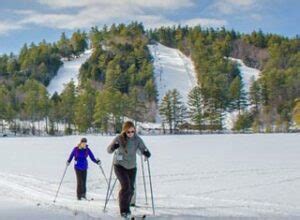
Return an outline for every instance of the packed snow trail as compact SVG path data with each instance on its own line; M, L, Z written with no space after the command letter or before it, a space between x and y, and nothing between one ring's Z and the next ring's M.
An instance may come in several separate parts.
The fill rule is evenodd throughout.
M187 104L188 94L192 88L197 85L197 79L195 70L191 59L187 57L181 52L177 49L170 48L163 45L159 43L151 45L147 45L154 60L154 72L155 82L158 93L159 104L169 89L170 90L177 89L182 97L185 104Z
M68 83L72 80L74 81L75 85L78 85L78 76L81 65L89 58L92 53L92 50L86 50L82 55L81 53L80 57L70 61L63 61L63 65L58 71L57 75L51 80L49 85L47 89L51 97L56 91L59 94L63 91L64 87L64 85Z
M249 93L250 87L252 82L250 81L254 80L257 80L259 76L260 72L260 70L246 66L242 60L230 57L229 58L230 60L236 62L240 71L243 83L244 83L244 88L246 93Z
M242 79L242 81L244 85L244 91L246 92L246 96L249 101L249 93L252 81L252 80L256 80L259 78L260 70L246 66L242 60L230 57L228 59L232 61L237 63ZM226 112L225 116L224 117L224 128L228 130L230 130L233 128L235 120L236 120L238 115L238 111L233 111L235 112Z
M299 219L300 215L300 162L299 158L300 150L299 146L300 138L298 134L257 134L253 135L215 135L155 136L144 136L145 143L150 148L152 155L150 162L157 218L151 218L152 208L145 203L140 163L138 164L137 187L137 204L142 207L131 210L136 214L147 214L149 219L197 219L201 218L216 219ZM118 219L118 205L116 200L110 200L106 213L102 213L106 194L107 185L98 167L89 160L89 165L87 185L87 196L95 201L76 201L76 180L73 165L69 166L56 202L52 203L67 159L72 149L82 137L76 136L67 137L21 138L1 138L0 154L4 155L0 161L0 219L52 219L112 219ZM87 136L89 144L95 155L101 159L107 177L111 166L112 156L106 152L106 147L114 137L92 136ZM150 197L150 192L148 187L148 200ZM114 193L117 199L117 188Z

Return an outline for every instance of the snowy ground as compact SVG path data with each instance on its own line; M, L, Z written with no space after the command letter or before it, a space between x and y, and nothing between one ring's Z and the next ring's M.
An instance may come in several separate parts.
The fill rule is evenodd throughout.
M78 78L79 70L81 66L90 56L92 52L92 50L86 50L80 57L70 61L63 61L63 66L59 69L57 74L51 81L48 87L47 88L48 91L51 96L56 92L60 94L63 90L64 89L64 85L68 83L73 79L75 85L78 85Z
M255 134L251 135L154 136L145 136L144 140L152 152L151 164L157 217L155 219L250 219L300 219L300 162L299 158L300 150L299 146L300 138L299 134ZM95 202L77 201L75 197L75 175L71 165L68 169L64 182L56 204L52 202L68 156L72 148L81 137L75 136L68 137L18 138L0 138L0 152L2 156L0 163L0 219L101 219L118 219L118 207L116 201L112 200L109 204L107 213L102 213L106 190L106 184L97 166L91 163L88 175L88 196L95 198ZM88 136L89 144L95 155L101 158L105 170L108 175L110 169L112 156L106 153L106 145L111 141L112 137ZM145 204L140 167L139 163L138 184L138 194L137 203L143 207L132 212L151 214L151 209Z

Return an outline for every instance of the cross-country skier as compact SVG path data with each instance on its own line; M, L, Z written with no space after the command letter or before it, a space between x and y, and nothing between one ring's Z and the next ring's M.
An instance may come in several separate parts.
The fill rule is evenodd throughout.
M101 165L101 161L100 160L95 158L90 148L88 147L86 138L82 138L79 144L75 147L74 148L70 155L68 160L67 161L67 165L69 165L74 157L75 161L74 167L76 175L77 183L77 200L86 199L86 184L87 174L88 164L87 157L89 156L91 160L95 163L99 165Z
M114 161L114 171L121 185L121 189L119 192L119 204L120 212L121 216L126 218L131 215L130 208L130 202L133 195L137 169L136 166L136 154L138 150L146 157L148 158L151 156L150 152L146 147L142 139L136 134L136 130L134 124L130 121L128 121L123 124L122 133L113 139L112 143L108 147L108 152L111 153L115 152Z

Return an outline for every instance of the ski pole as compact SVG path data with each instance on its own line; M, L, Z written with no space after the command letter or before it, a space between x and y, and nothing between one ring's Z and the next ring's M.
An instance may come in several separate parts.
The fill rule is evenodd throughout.
M110 194L109 194L107 203L107 205L110 200L111 195L112 196L117 180L117 178L116 178L113 185L112 186L111 191L110 189Z
M108 185L107 191L106 195L105 204L103 211L104 213L106 211L106 207L108 202L108 197L110 192L111 178L112 180L113 167L114 159L113 159L111 167L109 180Z
M63 174L58 188L54 199L53 202L54 203L55 203L59 192L61 186L66 173L68 167L68 163L66 166Z
M152 184L151 175L150 168L149 159L147 158L148 171L149 175L149 180L151 193L152 205L153 215L155 215L155 209L154 204L153 191Z
M146 202L146 204L148 204L147 193L146 182L144 170L143 156L141 154L141 159L142 173L143 178L144 190Z
M104 177L107 184L108 186L109 183L104 171L102 165L99 165L99 167Z
M105 174L105 173L103 168L100 164L99 167L104 177L107 184L108 186L109 184L109 182ZM114 196L113 197L114 199Z

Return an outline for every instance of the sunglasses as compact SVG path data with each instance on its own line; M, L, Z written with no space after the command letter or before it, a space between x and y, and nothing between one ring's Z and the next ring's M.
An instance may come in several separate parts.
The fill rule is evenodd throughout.
M126 134L130 134L130 133L134 134L136 132L134 131L127 131Z

